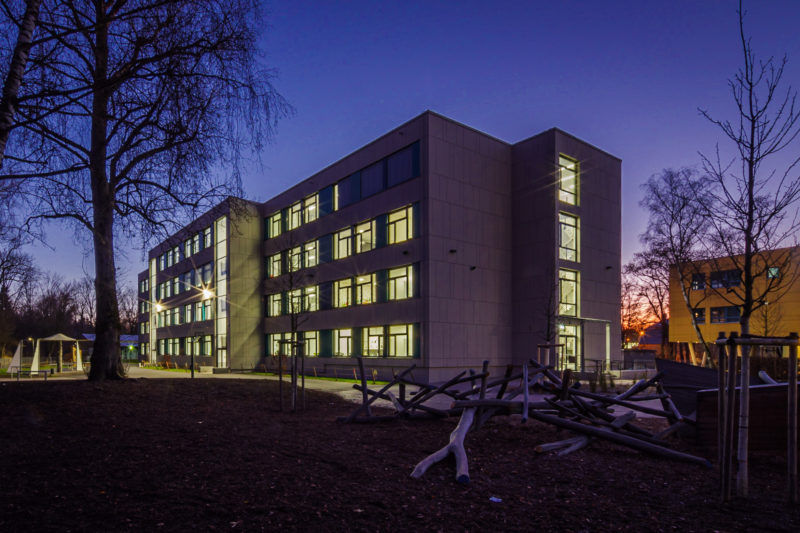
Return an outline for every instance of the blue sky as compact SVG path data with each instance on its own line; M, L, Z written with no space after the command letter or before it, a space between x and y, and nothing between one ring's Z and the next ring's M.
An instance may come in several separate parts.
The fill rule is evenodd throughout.
M638 205L641 183L662 168L698 165L698 150L711 153L721 134L697 113L700 106L723 118L734 118L727 81L739 68L741 57L735 1L574 1L480 2L394 1L330 2L297 0L271 3L261 42L266 64L277 71L276 87L295 108L295 115L280 122L274 142L262 154L262 165L251 165L244 175L244 189L249 198L263 202L428 108L511 143L556 126L623 159L623 262L639 247L637 237L647 220ZM785 81L800 89L800 39L797 35L800 1L745 1L746 24L757 57L789 55ZM48 236L56 250L35 252L45 270L58 262L65 277L79 277L94 264L55 226ZM125 282L145 267L141 251L131 250L120 262Z

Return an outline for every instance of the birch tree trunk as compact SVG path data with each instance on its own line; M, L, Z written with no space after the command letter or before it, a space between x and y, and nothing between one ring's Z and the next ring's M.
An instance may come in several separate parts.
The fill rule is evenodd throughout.
M41 4L41 0L27 0L26 8L12 57L8 73L4 82L2 96L0 100L0 167L2 169L5 149L14 120L18 95L31 47L33 34L37 24Z

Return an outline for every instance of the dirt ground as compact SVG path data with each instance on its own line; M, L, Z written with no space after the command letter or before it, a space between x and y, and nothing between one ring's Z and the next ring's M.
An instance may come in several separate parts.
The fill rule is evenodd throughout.
M509 418L497 418L466 438L472 481L466 486L455 483L452 459L433 466L419 481L409 477L415 463L445 444L457 420L351 424L336 423L335 417L349 413L353 406L335 396L308 391L308 410L295 414L278 412L277 382L256 380L211 380L132 379L121 382L95 384L83 381L0 384L0 531L178 531L201 530L252 531L294 530L339 531L800 531L800 507L786 504L784 459L756 456L751 465L752 499L721 506L717 504L717 471L645 455L619 446L595 441L589 447L565 457L533 452L535 445L569 437L571 433L533 422L523 425ZM709 456L685 440L676 445L684 451Z

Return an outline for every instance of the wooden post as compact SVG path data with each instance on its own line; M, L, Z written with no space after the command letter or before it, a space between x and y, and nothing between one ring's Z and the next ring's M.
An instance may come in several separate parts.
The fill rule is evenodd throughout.
M359 356L357 360L361 377L362 403L366 407L367 415L372 417L371 409L368 403L367 384L366 376L363 363L363 358Z
M747 498L749 490L749 464L748 460L749 442L749 360L750 345L740 345L741 359L740 382L740 397L737 460L738 461L737 484L737 495Z
M731 490L730 475L732 472L733 440L735 421L735 410L734 406L736 386L736 348L735 339L736 335L733 331L728 340L727 391L726 409L725 440L725 464L726 471L729 476L725 481L726 485L726 490L725 499L729 500L731 496Z
M797 382L798 360L798 345L797 347L798 335L796 332L792 332L789 337L795 342L789 346L788 398L787 413L788 418L787 441L787 452L788 488L789 495L791 503L798 503L797 458L798 444L797 440L798 436L797 421Z
M528 374L528 367L527 363L523 363L522 369L523 375L523 400L522 423L526 423L528 419L529 397Z
M726 477L725 458L724 448L726 443L725 438L725 430L727 417L726 410L725 377L726 348L724 343L726 337L724 332L720 332L717 340L719 357L718 368L717 420L717 428L718 436L717 440L718 450L718 462L720 473L720 502L726 501L726 485L725 481Z

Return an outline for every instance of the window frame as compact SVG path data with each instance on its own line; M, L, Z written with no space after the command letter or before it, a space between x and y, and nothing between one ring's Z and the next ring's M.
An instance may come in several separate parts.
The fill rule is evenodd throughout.
M355 277L354 282L355 290L354 305L369 305L375 303L377 298L377 277L375 273L371 273L369 274L359 275ZM368 298L364 298L365 290L369 291Z
M580 276L578 271L560 268L559 270L558 291L559 316L579 317L579 307L580 299L579 295L580 285ZM569 294L568 285L572 285L572 297L574 301L570 301L565 297Z
M580 181L580 166L577 160L563 154L559 154L558 159L558 198L560 202L568 205L579 206ZM567 170L572 173L572 178L564 177ZM570 188L569 181L573 182Z
M413 297L413 266L411 265L404 266L388 269L387 274L387 300L392 301L396 301L408 299ZM397 285L399 281L405 279L405 296L398 296ZM401 274L397 275L399 271Z
M580 218L575 214L564 212L559 212L559 259L574 262L580 262L580 256L579 252L580 246L579 242L580 234ZM565 243L565 230L572 229L572 248Z

